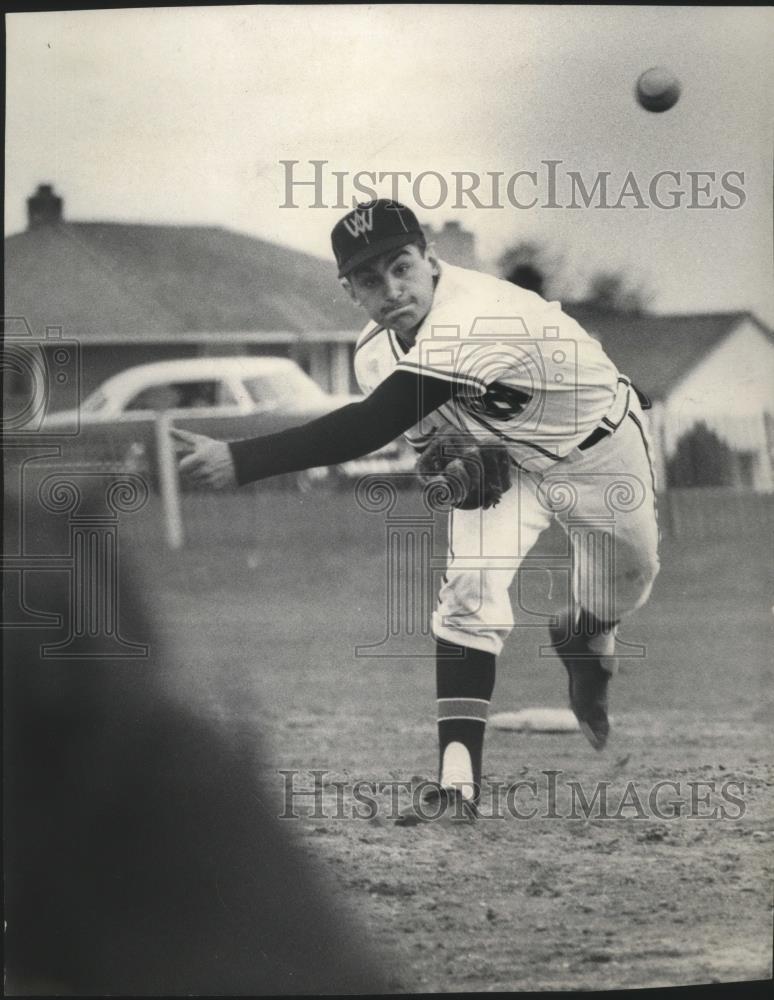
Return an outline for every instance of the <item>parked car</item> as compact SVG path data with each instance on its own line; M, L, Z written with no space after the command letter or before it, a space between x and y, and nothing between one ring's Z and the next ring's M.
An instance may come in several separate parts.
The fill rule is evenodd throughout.
M302 423L363 397L327 393L291 359L279 357L231 356L162 361L132 367L107 379L81 403L80 408L48 414L41 431L52 434L79 423L78 449L92 463L118 463L122 467L154 475L155 425L158 414L165 411L175 425L222 439L242 438L266 434ZM314 469L295 477L301 489L331 475L347 480L369 472L404 471L413 465L413 458L401 443L393 443L362 459L329 469Z

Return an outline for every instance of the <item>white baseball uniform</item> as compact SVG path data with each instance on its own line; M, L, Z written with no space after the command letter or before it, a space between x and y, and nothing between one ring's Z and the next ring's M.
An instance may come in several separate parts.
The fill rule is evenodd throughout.
M620 374L598 343L556 303L504 280L442 262L433 302L410 350L405 352L394 332L371 322L361 333L355 352L355 373L362 392L369 393L395 370L441 378L455 384L453 398L404 435L419 452L435 432L472 434L482 441L500 440L506 445L514 465L514 485L494 509L453 511L450 517L448 568L433 618L433 632L438 638L498 654L514 623L508 589L522 561L555 516L570 536L573 554L574 599L601 621L614 621L646 602L658 569L658 531L655 513L655 488L642 409L628 378ZM602 427L607 433L590 446L586 439Z

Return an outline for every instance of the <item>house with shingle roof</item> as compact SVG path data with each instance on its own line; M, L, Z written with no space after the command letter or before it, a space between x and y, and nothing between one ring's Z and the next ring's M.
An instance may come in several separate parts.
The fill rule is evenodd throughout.
M278 354L294 357L325 389L342 394L355 389L352 361L354 342L364 320L337 280L334 262L220 227L70 221L65 218L63 199L45 183L27 200L28 228L5 239L5 315L24 321L37 338L48 328L61 328L64 336L79 343L83 366L81 393L88 393L110 375L134 364L206 354ZM469 265L474 255L473 237L457 224L449 223L431 235L450 259Z
M702 422L739 455L739 484L766 492L774 489L772 450L774 446L774 333L753 314L745 311L667 315L602 312L581 303L565 307L602 344L610 357L654 402L649 421L661 456L662 474L664 457L672 456L679 440Z
M325 387L337 392L350 392L352 340L362 323L355 306L338 283L333 262L219 227L66 221L62 201L49 185L41 185L28 202L28 229L5 239L5 316L23 320L36 338L44 338L46 328L61 328L63 336L79 343L82 362L82 393L88 393L108 376L137 363L216 353L277 354L293 356Z

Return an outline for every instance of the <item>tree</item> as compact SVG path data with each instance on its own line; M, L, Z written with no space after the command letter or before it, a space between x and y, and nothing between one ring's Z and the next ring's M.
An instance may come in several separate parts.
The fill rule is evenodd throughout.
M563 273L563 258L538 241L522 240L507 248L499 258L498 265L501 276L514 284L537 293L546 298L557 298L563 301L578 301L567 275ZM620 312L632 314L647 313L653 294L643 283L637 284L621 272L612 270L595 272L589 280L586 294L579 300L582 304L600 312Z
M538 242L528 241L521 241L506 249L499 259L498 264L502 276L507 280L523 288L536 292L545 297L549 294L556 294L558 275L561 261Z
M583 303L601 311L640 314L646 312L653 297L651 292L642 285L636 285L628 282L627 278L619 272L601 271L592 276L589 282L589 289Z
M667 486L675 488L709 486L726 486L734 483L735 451L702 421L679 439L675 453L666 462Z

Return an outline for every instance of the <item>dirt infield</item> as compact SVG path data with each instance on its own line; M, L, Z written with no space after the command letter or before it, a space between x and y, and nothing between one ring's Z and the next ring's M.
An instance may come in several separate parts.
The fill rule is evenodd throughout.
M226 497L188 515L190 547L168 556L139 531L158 614L190 672L190 699L225 725L246 714L266 736L275 756L269 779L276 785L278 814L288 780L311 789L313 769L322 772L317 817L312 797L295 800L300 819L287 819L288 835L301 838L345 907L354 912L389 961L397 991L606 989L755 979L771 976L772 892L772 680L767 643L771 620L770 544L755 540L698 546L666 542L653 599L624 630L624 639L646 655L626 658L611 691L614 735L605 753L595 753L578 733L550 735L489 731L484 772L503 788L530 780L514 802L526 817L494 815L490 789L479 823L397 829L390 820L390 788L374 795L378 815L354 819L353 783L408 781L435 776L434 671L430 639L418 633L409 642L413 657L355 656L355 646L375 643L385 636L387 583L384 516L360 510L349 496L320 492L301 496L268 491L249 498ZM536 616L557 611L563 599L562 574L537 564L520 597L525 625L514 632L499 663L493 711L566 704L564 671L554 658L539 654L548 634ZM606 781L607 810L584 809L578 788L589 802ZM549 537L542 552L560 552L561 538Z

